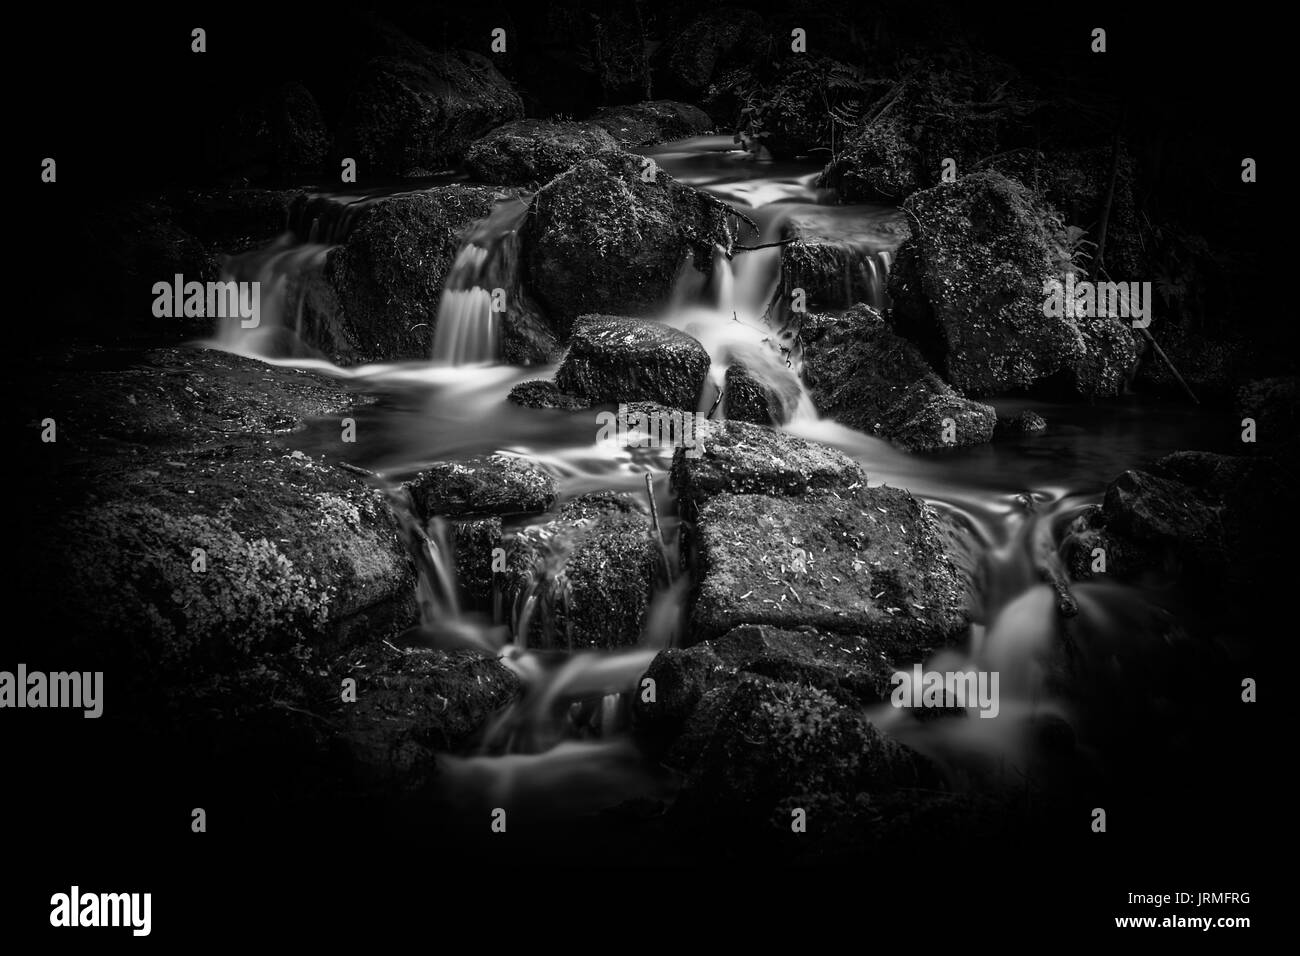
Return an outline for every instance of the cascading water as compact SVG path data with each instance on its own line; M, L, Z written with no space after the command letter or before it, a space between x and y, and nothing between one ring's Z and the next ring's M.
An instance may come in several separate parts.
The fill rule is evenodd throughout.
M902 237L894 210L819 205L807 168L758 167L712 138L665 147L655 158L670 174L739 206L760 228L729 256L719 248L710 279L686 267L661 319L697 337L713 360L698 410L725 417L729 369L739 366L771 396L788 431L841 448L864 464L873 484L887 483L922 495L964 528L981 584L981 607L966 647L946 651L927 667L996 669L1005 674L1003 719L914 720L909 713L884 706L870 719L947 767L957 783L993 763L1007 773L1033 766L1033 728L1046 719L1084 726L1057 681L1066 644L1104 646L1108 620L1137 614L1133 595L1112 585L1075 585L1076 619L1062 624L1058 590L1046 581L1066 518L1089 499L1069 493L1099 471L1033 457L1033 486L993 448L936 458L903 454L884 442L819 418L799 377L798 315L790 310L791 277L782 275L783 240L804 235L815 253L840 263L845 297L883 306L891 253ZM436 460L500 451L526 456L557 478L561 500L595 491L643 493L646 474L657 478L657 497L664 497L668 459L662 451L598 445L592 412L528 411L504 400L509 387L526 378L547 378L554 369L497 366L502 326L498 289L508 303L518 299L517 230L527 209L524 200L509 200L469 234L452 266L438 309L432 363L341 369L317 361L313 367L362 381L387 399L361 421L370 440L364 462L391 490L394 509L419 572L420 625L407 637L422 646L494 653L522 679L523 695L485 729L479 754L442 757L444 786L466 803L506 800L596 808L660 785L626 735L626 698L654 656L679 633L687 583L673 568L654 597L644 632L624 650L566 652L533 648L548 593L567 558L560 541L512 605L498 599L491 612L465 609L455 578L450 537L437 521L422 528L398 482ZM262 252L232 259L227 272L234 278L262 278L264 328L250 331L228 323L216 340L221 347L284 362L274 336L301 332L300 317L275 305L342 240L362 198L317 202L315 221ZM1140 455L1134 447L1106 464L1115 472ZM1069 432L1060 432L1057 447L1074 453Z

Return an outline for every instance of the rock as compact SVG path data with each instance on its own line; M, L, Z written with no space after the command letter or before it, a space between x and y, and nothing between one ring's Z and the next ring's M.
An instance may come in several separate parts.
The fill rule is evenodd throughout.
M693 459L679 449L673 461L671 480L681 506L687 510L710 497L721 494L797 495L816 489L835 488L849 490L866 484L867 476L857 463L835 449L785 433L739 421L706 421L697 436L703 447L703 454Z
M706 133L712 128L712 122L704 111L689 104L666 100L656 100L627 105L603 107L591 116L590 122L604 129L621 145L627 147L649 146Z
M289 293L288 315L302 309L305 339L340 364L428 357L431 353L439 300L467 229L490 212L497 196L484 187L453 185L377 200L354 213L344 243L331 250L323 268ZM303 214L295 209L290 213L296 218Z
M60 432L31 480L45 487L27 519L43 529L23 571L33 601L49 591L50 634L111 666L132 660L152 676L238 665L260 654L278 654L296 646L325 648L393 634L409 625L413 612L414 571L383 495L356 474L286 445L286 434L302 429L302 419L319 413L346 414L354 401L343 385L316 374L275 367L213 351L160 350L132 362L47 371L43 377L41 414L56 418Z
M757 626L741 626L718 638L685 649L674 648L659 652L644 676L655 681L656 699L651 703L639 695L633 700L638 737L653 746L663 746L676 739L705 694L733 680L742 671L779 681L820 688L842 703L875 703L887 698L895 666L875 649L851 636L818 633L812 628L797 631Z
M228 175L239 175L256 179L267 177L279 180L320 173L324 167L329 139L322 112L311 92L299 82L289 82L266 92L258 100L240 106L221 125L216 146L218 170Z
M556 375L555 384L560 391L579 397L591 404L647 401L694 412L710 365L709 355L696 339L662 323L602 315L586 315L579 319L573 331L569 349Z
M806 305L811 309L845 309L860 303L879 309L887 308L886 285L888 272L881 255L868 244L814 236L802 236L782 247L782 295L787 302L794 289L804 289Z
M678 183L660 169L651 183L643 181L641 159L624 153L585 160L549 182L536 194L530 215L521 230L528 286L563 334L577 316L590 313L646 315L664 303L688 254L699 269L710 270L716 244L731 250L731 207Z
M500 454L457 461L438 462L407 483L418 512L426 520L434 516L458 517L538 513L548 511L555 503L557 491L555 479L527 459Z
M899 203L918 189L926 178L921 168L920 150L910 141L900 122L886 120L862 129L841 154L828 164L817 181L819 187L833 189L842 202L880 202Z
M879 312L861 304L840 317L808 316L800 332L803 343L803 373L819 412L853 428L892 440L909 451L983 443L991 437L995 413L990 407L965 399L935 375L915 345L895 334ZM952 419L953 430L949 433L945 419Z
M824 825L851 812L860 794L886 793L900 787L919 787L937 776L917 754L876 730L856 708L845 707L825 692L812 687L774 681L754 675L744 675L706 695L669 758L670 765L687 770L687 780L670 813L680 822L701 824L760 837L774 832L789 834L793 809L801 809Z
M995 436L1000 437L1029 435L1046 429L1048 423L1042 416L1031 410L1025 410L1013 417L998 419L995 428Z
M490 605L495 577L492 567L494 550L502 545L502 518L495 515L491 517L453 520L449 522L449 534L453 552L456 577L462 593L472 603L481 607Z
M577 410L591 407L586 400L562 392L554 382L549 380L534 380L520 383L512 388L508 396L509 401L526 408L541 409Z
M1099 326L1086 334L1074 320L1044 316L1045 284L1063 278L1056 273L1054 240L1043 214L1020 185L997 174L976 173L910 196L905 205L922 225L899 250L889 286L896 326L940 362L948 382L973 396L1026 387L1055 378L1071 383L1081 394L1112 394L1136 354L1124 328L1111 318L1078 319L1079 323Z
M764 385L742 362L729 365L724 377L725 413L727 419L769 426L783 424L788 421L793 411L788 397Z
M850 633L871 641L888 654L919 656L953 638L964 627L967 586L947 553L936 515L924 504L899 489L861 488L809 492L798 498L754 494L719 494L699 504L688 562L695 587L691 623L692 640L708 639L744 624L760 624L789 629L807 625L826 632Z
M526 646L541 648L606 648L635 645L642 635L661 562L660 547L654 540L650 517L630 495L598 494L577 498L565 505L553 520L519 530L507 546L507 569L502 588L507 601L520 616L531 598L537 603L527 614Z
M390 27L380 26L376 54L364 65L348 98L339 130L341 154L357 159L360 181L377 174L406 176L445 168L459 162L473 142L493 128L523 117L523 103L487 55L463 50L431 51Z
M1103 508L1109 529L1147 543L1159 545L1170 545L1197 550L1220 550L1222 536L1217 517L1210 503L1195 496L1187 496L1187 489L1165 479L1141 471L1129 470L1119 477L1107 488Z
M619 151L619 145L605 129L592 122L567 122L526 119L512 122L496 128L471 146L466 157L466 167L472 175L486 182L529 185L544 183L581 161Z
M935 449L983 444L993 437L997 414L992 407L966 399L947 387L937 388L932 379L915 382L902 392L896 403L884 412L885 432L895 444L909 451L930 451Z
M370 784L391 792L394 787L413 791L427 782L434 770L434 755L467 746L492 715L514 699L520 688L518 676L497 659L465 651L399 650L378 643L359 650L340 661L339 674L357 681L357 702L343 710L340 737L345 749Z

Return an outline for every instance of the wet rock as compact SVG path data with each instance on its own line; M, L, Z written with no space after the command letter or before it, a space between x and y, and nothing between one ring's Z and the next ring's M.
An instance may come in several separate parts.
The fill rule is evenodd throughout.
M1047 421L1039 414L1031 410L1026 410L1013 417L998 419L995 428L995 435L999 437L1030 435L1046 429Z
M456 517L537 513L549 510L556 501L556 480L527 459L500 454L458 461L438 462L407 483L417 509L424 519L436 516L452 516Z
M646 401L693 412L710 365L709 355L696 339L659 322L603 315L588 315L580 318L574 328L568 352L556 375L555 384L560 391L580 397L590 404Z
M742 360L729 365L724 377L725 413L728 419L770 426L786 424L795 416L801 397L799 384L793 373L770 367L763 376L756 375Z
M335 669L341 677L350 677L357 682L356 702L343 710L339 740L368 783L376 787L417 789L427 782L434 771L434 754L466 747L493 714L509 703L519 693L519 677L495 658L464 651L399 650L379 644L362 648L339 661Z
M494 549L502 545L502 520L498 515L484 518L450 520L448 531L453 552L456 578L462 593L472 603L481 607L489 604L493 595L494 573L492 567Z
M897 327L940 364L949 383L975 396L1028 386L1053 378L1064 379L1082 394L1112 394L1137 354L1125 332L1116 319L1097 318L1077 320L1100 328L1085 333L1074 320L1044 316L1045 284L1063 277L1056 272L1055 240L1042 210L1022 186L997 174L976 173L913 195L905 205L920 221L920 229L900 248L889 285Z
M655 58L663 87L675 95L696 98L705 91L714 75L735 61L752 58L763 38L765 24L759 15L749 10L725 7L705 12L671 37L656 53Z
M578 410L591 407L587 400L562 392L554 382L549 380L536 380L521 383L513 387L508 396L509 401L526 408L541 409Z
M595 123L550 121L527 119L511 122L497 128L470 146L465 165L472 175L487 182L528 185L544 183L581 161L619 150L619 145L605 129Z
M566 333L576 316L593 313L647 315L665 301L683 264L689 255L699 269L710 269L716 244L731 249L734 213L726 205L675 181L660 169L649 183L643 179L642 159L625 154L616 154L585 160L546 184L536 195L530 215L521 230L528 285L558 329Z
M855 634L875 642L888 653L919 653L945 644L965 623L966 584L948 555L935 513L905 492L887 488L813 491L796 498L750 494L720 494L699 505L688 563L695 586L691 623L692 640L708 639L744 624L763 624L781 628L808 626L825 631Z
M638 737L656 747L675 740L706 693L733 680L741 671L783 682L819 688L844 704L879 702L887 696L894 667L878 650L850 636L820 633L813 629L793 630L744 625L718 638L685 649L673 648L659 653L644 676L655 681L656 699L649 703L640 695L634 701Z
M885 292L887 272L881 259L872 248L861 243L804 235L782 247L782 298L787 302L794 289L803 289L807 304L812 309L846 309L861 302L882 310L887 304Z
M453 185L380 200L357 211L345 241L329 253L323 269L309 277L290 297L289 315L302 308L305 339L340 364L426 357L431 353L439 300L467 228L490 212L497 196L484 187Z
M322 112L311 92L299 82L289 82L266 92L255 101L241 105L220 125L215 152L219 172L255 179L270 178L282 180L321 172L325 163L329 137Z
M650 515L629 495L599 494L577 498L565 505L553 520L519 530L507 546L507 568L502 589L516 616L527 613L527 646L545 648L606 648L635 645L642 635L662 559L659 544L654 540Z
M704 111L690 104L666 100L656 100L620 106L603 107L591 116L590 121L605 130L622 146L631 147L648 146L701 134L712 129L712 122Z
M349 95L339 130L340 151L358 162L359 182L375 174L404 176L443 169L458 162L472 143L493 128L523 117L523 102L487 56L466 50L431 51L388 25L377 25L372 58L363 66Z
M43 529L25 570L32 598L55 588L58 596L49 600L60 640L115 663L134 661L158 674L228 665L296 646L325 647L389 635L409 625L413 610L414 573L383 494L355 473L338 467L322 456L289 449L285 434L302 429L302 418L322 412L344 415L354 400L345 388L325 377L208 351L163 349L122 365L67 369L49 376L41 392L61 431L33 478L47 487L29 519Z
M793 809L802 809L823 825L852 811L861 794L883 793L932 781L936 775L917 754L876 730L857 709L844 706L827 693L813 687L779 682L754 675L745 675L707 694L687 724L687 729L669 757L669 764L687 770L687 780L671 812L679 822L703 824L763 836L763 830L789 833Z
M928 451L937 449L982 444L992 439L996 421L996 413L992 407L962 397L946 386L939 389L931 379L916 382L903 391L896 403L884 413L884 431L896 445L910 451Z
M803 373L819 412L851 427L892 440L907 450L926 450L983 443L991 437L995 414L990 407L965 399L935 375L917 347L894 332L879 312L861 304L840 317L809 315L800 332L803 343Z
M698 435L704 452L697 458L688 457L683 449L677 452L672 467L672 485L683 505L697 504L707 498L721 494L801 495L810 490L830 488L851 489L866 484L867 476L856 462L835 449L753 424L734 421L705 421Z

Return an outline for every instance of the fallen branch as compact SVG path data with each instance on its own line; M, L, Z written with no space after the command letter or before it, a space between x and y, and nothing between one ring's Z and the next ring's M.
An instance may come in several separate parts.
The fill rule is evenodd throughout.
M671 567L661 528L653 485L653 477L648 471L644 477L650 506L653 530L661 561L665 584L671 583L672 578Z

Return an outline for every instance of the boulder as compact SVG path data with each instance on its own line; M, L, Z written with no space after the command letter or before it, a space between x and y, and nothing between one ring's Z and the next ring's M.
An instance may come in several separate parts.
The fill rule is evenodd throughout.
M753 494L717 494L698 505L688 564L695 586L690 629L694 640L711 638L743 624L760 624L783 628L810 626L825 632L853 633L890 653L918 655L944 644L964 628L967 585L948 555L936 515L923 503L899 489L862 488L815 491L796 497Z
M1129 333L1114 318L1055 318L1045 315L1046 283L1064 279L1057 271L1056 242L1045 214L1021 185L998 174L976 173L913 195L904 203L921 225L899 250L889 285L897 328L938 362L950 384L974 396L1058 382L1088 396L1114 394L1137 356Z
M721 202L675 181L660 169L646 182L641 159L623 153L587 159L547 183L537 194L529 216L521 230L528 287L563 334L577 316L591 313L647 315L665 302L688 256L700 270L710 269L716 245L731 249L734 211Z
M555 503L557 492L556 480L527 459L503 454L462 460L437 462L407 483L415 506L423 519L439 516L459 517L537 513L548 511Z
M800 334L803 345L803 373L819 412L855 429L892 440L909 451L984 443L991 437L995 415L993 408L965 399L935 375L918 348L894 332L879 312L861 304L840 317L812 315L804 321Z
M344 241L329 252L322 269L312 273L288 293L287 314L302 313L305 342L342 364L428 357L431 353L440 299L468 229L488 215L498 197L485 187L453 185L373 201L351 214ZM300 219L304 212L296 207L290 215Z
M694 412L710 366L710 358L698 341L688 335L662 323L602 315L587 315L580 318L575 326L567 353L556 375L555 385L561 392L576 396L590 404L610 403L653 402L673 408Z
M620 146L605 129L593 122L573 122L526 119L508 123L493 130L470 147L464 164L473 176L490 183L533 185L544 183L582 161L618 151Z
M654 538L650 516L631 495L594 494L569 501L553 519L518 530L507 546L507 570L502 584L507 606L514 606L513 620L522 623L515 640L531 648L608 648L635 645L641 638L662 560L659 544Z
M242 664L257 655L283 653L295 646L328 648L398 632L413 619L414 572L382 492L320 453L308 455L289 444L308 416L346 414L355 402L345 387L318 374L268 366L218 351L159 350L118 365L65 368L44 381L42 413L57 420L59 432L34 479L48 486L29 519L43 529L22 573L34 600L54 589L48 603L59 642L118 666L129 660L145 666L151 676Z
M654 145L705 133L712 128L712 122L704 111L690 104L666 100L656 100L627 105L603 107L591 116L590 122L604 129L622 146L635 148Z

